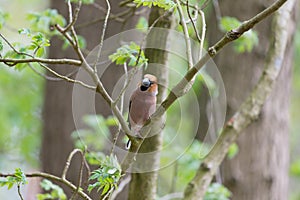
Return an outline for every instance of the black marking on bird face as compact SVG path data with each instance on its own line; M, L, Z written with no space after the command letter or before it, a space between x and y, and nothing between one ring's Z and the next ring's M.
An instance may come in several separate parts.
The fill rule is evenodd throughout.
M144 78L142 81L141 88L140 86L141 91L145 91L155 82L150 81L148 78Z

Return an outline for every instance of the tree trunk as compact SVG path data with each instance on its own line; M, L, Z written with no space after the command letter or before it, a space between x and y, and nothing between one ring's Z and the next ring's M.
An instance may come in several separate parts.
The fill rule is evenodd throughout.
M42 170L55 175L61 176L67 157L74 147L73 142L70 136L73 131L81 127L76 127L74 122L72 110L72 95L73 85L64 81L55 82L51 81L46 81L45 92L45 100L43 110L43 116L44 122L42 144L41 152ZM77 30L78 34L83 36L87 42L87 49L91 50L99 44L103 23L96 23ZM122 68L111 65L100 78L109 93L111 93L117 81L123 73ZM56 38L52 38L50 48L49 57L54 58L76 58L74 51L71 47L64 51L61 48L63 42ZM102 17L106 14L91 6L82 6L75 29L77 25L86 23ZM81 163L79 156L75 156L71 164L67 178L76 185L78 180L80 163ZM96 94L95 109L97 113L105 116L112 115L110 108L100 95ZM68 19L68 9L65 1L57 0L51 0L51 7L56 9ZM122 31L122 24L115 21L110 21L106 33L106 38L114 35ZM66 67L68 66L51 66L53 69L62 74L67 74L76 68ZM111 0L111 12L115 14L124 11L119 6L119 0ZM137 17L132 17L125 26L125 29L133 28L137 21ZM80 109L84 109L86 100L84 95L81 95L81 101ZM106 8L105 2L100 2L101 5ZM84 112L81 116L91 113ZM85 87L81 90L87 90ZM70 194L69 190L66 194Z
M287 199L288 193L289 138L288 136L289 108L291 69L291 64L292 48L287 48L283 69L278 79L275 87L271 95L265 104L259 119L245 130L238 140L239 152L237 156L232 159L225 159L221 168L224 184L230 189L233 194L232 199L241 199L245 200L262 199ZM222 75L225 85L227 96L227 118L231 117L245 99L256 83L262 72L268 49L268 45L270 36L276 33L271 33L271 19L267 19L256 27L259 37L259 44L250 54L246 53L236 55L231 46L227 46L216 58L215 61ZM245 20L259 12L272 2L268 1L268 5L261 1L238 1L233 4L229 0L219 1L222 15L236 17L241 21ZM210 35L212 41L216 41L219 37L216 26ZM293 31L295 23L290 21L289 31ZM214 20L208 24L216 24Z
M142 161L140 163L143 165L147 165L146 169L153 169L148 172L135 173L131 174L132 180L131 178L129 193L129 200L152 200L156 199L157 195L157 187L158 169L160 161L160 154L159 152L162 146L162 132L159 133L145 139L140 149L139 148L139 153L145 153L152 152L152 155L145 159L141 158ZM149 73L155 75L158 79L159 87L159 91L157 99L157 104L160 104L167 94L168 76L168 69L166 65L167 58L167 54L164 50L156 49L146 49L145 54L148 59L150 64L153 63L153 66L149 66L143 73ZM147 40L147 46L152 46L156 43L160 43L159 47L166 47L168 39L167 41L168 34L164 31L153 30L149 34ZM149 25L153 24L156 19L164 15L165 11L162 9L156 7L152 7L149 18ZM172 24L172 17L170 14L169 16L165 16L156 23L155 27L170 29ZM137 163L139 163L139 157L137 157ZM163 122L159 122L159 124L163 124ZM154 66L158 64L161 64L158 66ZM162 121L163 117L159 120Z

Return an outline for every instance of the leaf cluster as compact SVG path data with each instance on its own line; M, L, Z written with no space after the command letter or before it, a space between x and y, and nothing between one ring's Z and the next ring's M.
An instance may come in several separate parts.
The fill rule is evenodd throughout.
M121 167L118 161L116 156L112 155L108 156L106 156L106 158L101 161L101 164L99 169L93 171L89 179L90 180L96 180L96 182L88 186L88 190L90 193L93 189L97 189L98 193L102 188L102 192L101 195L104 195L111 192L113 188L114 189L118 188L118 183L121 177Z
M140 7L142 4L142 6L146 6L150 8L153 6L155 6L165 9L163 10L168 10L172 9L176 7L176 3L171 0L134 0L133 2L137 4L136 7Z
M231 195L231 193L227 188L222 185L218 183L212 183L209 187L204 197L204 200L229 200Z
M38 194L37 197L38 200L44 200L55 199L66 200L67 198L67 197L62 188L55 184L54 184L50 181L46 179L43 179L43 180L40 184L42 188L46 191L48 192L43 194Z
M140 67L144 65L146 66L148 64L148 60L145 56L144 51L140 49L142 48L140 46L133 42L131 42L128 46L128 44L121 46L123 47L118 48L116 52L109 56L109 59L113 62L114 62L118 65L122 65L128 62L128 66L136 66Z
M25 185L27 182L26 177L22 170L20 168L16 168L18 169L15 169L15 174L14 172L13 176L9 176L4 179L5 180L0 180L0 187L7 186L9 190L10 189L16 184L17 185L22 185L20 184Z

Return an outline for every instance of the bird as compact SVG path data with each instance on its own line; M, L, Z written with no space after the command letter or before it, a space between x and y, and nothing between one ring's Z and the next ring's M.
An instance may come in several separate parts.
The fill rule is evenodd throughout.
M141 137L140 132L141 128L143 127L145 123L155 111L156 109L156 104L158 91L158 87L157 78L153 75L149 74L145 74L142 80L139 84L137 88L132 94L130 98L129 105L129 117L128 115L129 126L134 136ZM127 146L128 149L130 146L130 141L128 141Z

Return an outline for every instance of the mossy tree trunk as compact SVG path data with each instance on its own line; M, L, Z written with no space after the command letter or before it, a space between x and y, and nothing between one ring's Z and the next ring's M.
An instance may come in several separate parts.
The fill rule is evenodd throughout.
M157 195L157 184L158 172L156 169L155 171L147 172L135 173L131 174L132 180L131 178L129 193L129 200L152 200L156 199ZM167 94L168 78L167 57L167 52L163 50L157 49L153 49L149 48L144 51L146 56L149 60L150 66L143 73L149 73L155 75L158 79L159 87L159 91L157 99L157 103L160 104ZM160 162L160 154L159 152L162 146L162 132L153 136L146 138L140 148L138 153L143 153L154 152L150 158L146 160L143 164L148 166L147 168L153 169L158 167ZM167 45L168 37L168 33L165 31L160 31L154 30L149 33L150 37L148 37L147 42L147 46L154 46L151 44L160 43L159 47L164 47ZM154 27L170 29L172 25L172 15L165 15L156 23ZM165 10L154 7L151 10L149 18L149 25L153 24L155 20L165 14ZM157 124L163 124L163 118L161 118ZM159 67L154 65L159 64ZM153 66L150 65L153 63Z

